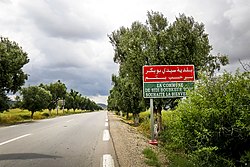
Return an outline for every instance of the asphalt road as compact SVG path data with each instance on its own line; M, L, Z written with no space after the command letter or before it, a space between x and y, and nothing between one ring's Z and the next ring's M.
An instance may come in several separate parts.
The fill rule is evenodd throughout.
M75 167L100 167L105 166L107 167L118 166L117 160L109 133L109 124L106 111L102 111L100 112L96 112L64 116L51 119L36 121L29 123L0 128L0 167Z

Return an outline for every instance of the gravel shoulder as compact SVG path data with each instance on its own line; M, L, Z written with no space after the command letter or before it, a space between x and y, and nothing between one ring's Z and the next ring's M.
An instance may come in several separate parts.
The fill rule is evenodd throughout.
M117 156L120 167L148 167L148 166L145 162L145 158L142 152L146 148L152 148L158 155L159 153L159 149L157 146L153 146L149 144L148 143L149 139L148 139L140 133L137 131L136 127L133 127L123 122L121 118L119 116L115 115L112 113L108 113L110 130L111 135ZM161 154L160 157L162 157ZM166 165L161 165L164 166Z

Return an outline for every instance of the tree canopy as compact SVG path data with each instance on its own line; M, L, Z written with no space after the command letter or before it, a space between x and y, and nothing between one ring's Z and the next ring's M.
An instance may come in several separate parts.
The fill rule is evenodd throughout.
M40 87L42 87L47 90L50 91L50 92L52 96L51 102L49 103L48 108L49 110L53 109L57 107L59 99L60 100L64 100L66 96L67 90L67 89L66 85L59 80L57 82L48 84L49 85L40 84Z
M8 38L0 37L0 97L0 111L2 111L9 108L8 107L7 103L8 97L7 99L6 93L12 92L15 93L18 91L28 78L28 75L24 73L23 69L22 71L23 66L29 62L29 60L26 52L24 52L22 48L15 42L9 40Z
M196 71L200 71L205 73L209 76L213 76L214 72L220 69L220 66L228 63L228 58L224 55L211 55L212 46L209 43L208 34L205 33L205 27L203 23L196 22L193 17L188 17L183 14L179 15L171 25L165 16L158 12L147 12L147 19L145 24L138 22L133 22L130 28L122 27L109 35L110 42L114 48L114 62L119 64L119 74L112 79L114 85L108 100L108 105L109 109L116 109L118 108L126 112L131 112L137 114L148 105L148 102L144 100L142 93L143 88L142 75L142 66L147 65L187 65L191 64L195 66ZM162 99L158 99L155 104L158 108L166 104L162 103ZM122 107L125 103L127 107Z
M48 106L52 98L52 96L50 92L41 87L37 86L28 86L30 87L22 88L20 94L21 92L22 98L22 107L31 111L31 118L33 118L33 114L37 111L41 111L42 109L46 109Z

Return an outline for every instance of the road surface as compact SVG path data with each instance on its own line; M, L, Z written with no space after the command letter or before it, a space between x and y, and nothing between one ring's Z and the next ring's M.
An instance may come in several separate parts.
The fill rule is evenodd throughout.
M37 121L34 122L0 128L0 166L3 167L79 167L100 167L105 166L107 167L118 166L117 159L109 132L109 127L106 110L100 112L96 112L72 115Z

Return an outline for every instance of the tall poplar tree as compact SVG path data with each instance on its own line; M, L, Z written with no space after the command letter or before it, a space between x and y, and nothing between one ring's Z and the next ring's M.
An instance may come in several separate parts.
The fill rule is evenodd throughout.
M122 99L129 99L130 106L132 106L132 113L137 117L139 112L143 110L145 106L148 106L148 101L143 98L142 93L143 88L142 75L142 66L147 65L186 65L190 64L194 65L197 71L201 71L212 77L215 71L220 69L220 66L228 64L228 60L227 56L219 54L215 56L211 54L212 47L209 43L208 35L205 31L205 27L203 23L196 22L192 17L188 17L183 14L179 15L171 25L161 13L152 11L147 13L146 25L139 22L133 22L130 28L121 27L119 30L114 31L109 37L110 41L114 48L114 62L119 64L119 78L127 81L117 90L115 84L112 90L113 95L118 95ZM160 123L161 125L161 110L166 104L166 102L173 103L174 99L169 100L163 99L156 99L154 105L154 107L158 114ZM118 108L124 104L120 99L116 105L112 104L114 108ZM126 85L130 85L129 89L131 92L126 95L122 93L126 88ZM113 96L109 98L110 102L115 101L111 99L118 97ZM120 92L115 94L114 91Z

